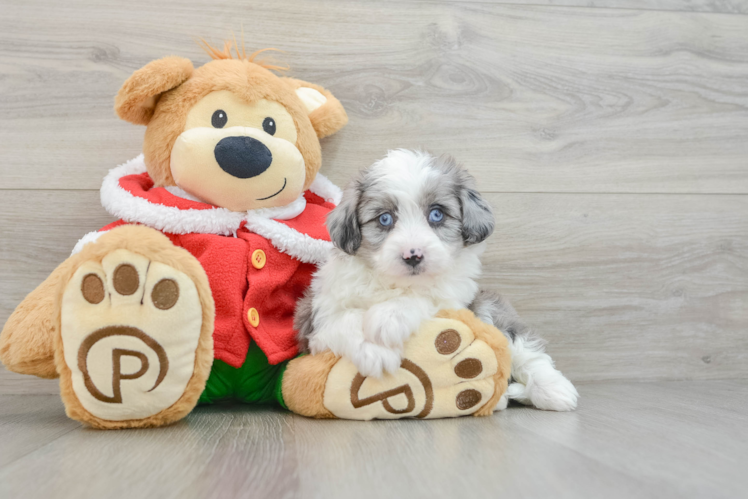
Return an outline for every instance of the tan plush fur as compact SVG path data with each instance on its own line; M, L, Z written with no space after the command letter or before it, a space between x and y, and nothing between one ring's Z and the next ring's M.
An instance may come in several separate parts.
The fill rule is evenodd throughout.
M455 319L465 323L473 332L477 340L481 340L491 347L496 355L498 366L497 372L494 376L495 382L494 396L472 415L477 416L486 416L492 414L496 405L501 397L506 391L511 371L511 354L506 337L496 328L479 320L470 310L463 309L459 310L441 310L436 317Z
M27 296L9 317L0 335L0 360L6 368L14 372L46 378L54 378L58 376L54 359L54 336L59 334L59 298L68 280L77 267L71 260L67 260L56 268L48 278Z
M115 99L115 110L119 117L134 124L145 125L150 121L160 94L174 88L182 83L190 77L193 71L193 66L190 60L180 57L173 56L156 60L151 62L131 75L119 91Z
M222 49L213 46L201 37L199 44L211 58L215 60L232 59L246 60L268 69L282 71L286 71L291 68L287 66L283 66L270 63L263 59L257 59L260 54L270 51L279 51L279 49L273 48L267 48L258 50L248 55L244 45L243 32L242 35L242 42L240 46L234 35L233 45L230 40L224 41L224 45Z
M172 149L177 138L184 130L187 114L195 104L209 93L220 90L229 90L250 104L263 98L282 104L293 118L297 131L296 146L303 156L306 168L305 190L310 186L321 166L321 154L319 139L338 130L347 123L347 116L340 102L322 87L297 80L279 77L262 65L245 59L233 59L221 58L210 62L196 69L180 84L169 89L167 85L176 82L185 75L185 66L180 66L173 60L178 58L166 58L152 63L137 71L125 82L117 97L116 108L120 117L133 123L148 125L144 141L144 156L149 175L157 186L176 185L170 170L170 158ZM317 90L327 97L327 102L309 114L294 90L303 85ZM158 71L168 71L168 76L160 75ZM149 98L156 94L160 97L154 101Z
M72 267L64 282L69 281L77 267L84 261L100 261L109 253L118 249L125 249L170 266L184 273L194 281L201 301L203 322L195 358L195 369L183 396L172 406L150 417L138 420L108 421L93 416L80 404L73 390L70 370L65 363L61 335L55 335L55 362L61 377L61 393L68 417L81 421L98 428L109 429L162 426L176 421L184 417L194 408L200 395L203 391L212 366L213 358L213 334L215 307L207 277L201 265L189 252L172 244L169 239L158 231L140 225L125 225L114 229L100 237L96 243L85 246L81 252L71 257L78 265ZM59 307L62 297L62 289L57 297L58 310L57 323L59 326Z
M319 85L313 84L296 79L286 77L281 79L290 85L294 90L301 87L308 87L318 91L326 97L327 101L324 105L309 114L309 118L319 138L324 138L338 131L346 125L348 121L347 115L342 105L329 91Z
M143 226L125 225L114 229L104 235L94 244L89 244L79 253L69 258L38 288L28 296L17 310L26 315L21 321L16 321L12 316L3 332L2 351L10 354L3 356L3 361L10 370L23 369L30 365L38 367L43 360L48 362L51 349L53 355L53 367L45 366L36 372L28 370L20 373L61 375L61 394L69 417L99 428L152 427L167 424L183 418L197 403L211 369L213 358L213 343L212 339L214 312L214 305L206 274L198 261L185 250L175 246L160 232ZM106 421L92 415L81 406L73 391L70 370L65 363L60 326L60 312L62 296L65 287L79 266L86 261L101 261L107 254L116 249L126 249L170 266L186 274L196 285L202 306L203 320L196 356L195 369L184 395L172 406L151 417L142 420L122 421Z
M282 384L282 393L285 404L293 412L305 416L317 418L336 418L324 407L324 393L329 373L340 358L336 356L330 351L313 356L309 355L296 358L289 363L284 373Z
M148 427L164 425L182 418L194 407L210 372L213 359L212 337L214 316L214 305L207 278L198 261L183 249L176 247L160 232L141 226L122 226L106 233L94 244L86 245L81 252L67 259L36 289L28 295L9 318L0 334L0 360L9 370L48 378L61 377L62 397L70 417L100 428ZM100 261L107 253L118 249L126 249L171 266L183 272L195 282L202 303L203 319L193 375L183 396L171 407L143 420L106 421L93 416L82 407L72 390L71 373L64 361L60 328L61 302L65 287L81 264L89 260ZM304 190L311 185L321 165L320 138L339 130L348 120L341 103L322 87L297 80L278 77L269 70L282 68L254 60L256 54L240 53L237 45L237 59L226 55L227 50L208 50L214 60L195 70L189 60L175 56L153 61L134 73L123 85L115 99L115 111L120 118L135 124L147 125L143 149L147 170L157 186L175 185L170 169L171 151L178 136L184 131L187 114L198 101L211 92L226 89L250 104L261 99L278 102L289 112L297 129L296 147L302 154L306 168ZM296 392L303 387L300 368L310 365L314 373L323 372L321 392L329 369L323 359L290 363L289 391L291 404L300 401L300 411L313 411ZM310 114L296 92L301 85L320 91L328 100ZM322 417L327 410L318 407L315 411Z

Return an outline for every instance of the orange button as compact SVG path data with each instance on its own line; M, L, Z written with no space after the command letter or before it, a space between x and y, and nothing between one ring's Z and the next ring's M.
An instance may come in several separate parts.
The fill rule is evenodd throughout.
M254 308L250 308L248 311L248 320L251 326L256 327L258 326L260 321L258 311Z
M266 260L266 256L263 250L258 249L253 252L251 257L252 265L257 269L261 269L265 266Z

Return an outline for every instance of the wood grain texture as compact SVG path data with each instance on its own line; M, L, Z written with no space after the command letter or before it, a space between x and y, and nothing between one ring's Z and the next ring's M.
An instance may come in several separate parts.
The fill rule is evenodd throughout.
M86 233L97 230L114 220L100 205L98 191L62 191L51 190L47 191L2 191L2 209L0 213L0 232L3 236L0 241L0 322L4 323L17 304L40 283L64 260L68 257L77 241Z
M248 47L276 46L289 51L281 57L294 68L293 74L328 86L344 101L352 121L342 133L323 141L324 171L339 185L390 148L420 146L457 155L474 173L496 209L499 223L485 259L484 285L503 291L532 325L550 340L550 351L573 380L648 378L706 379L748 376L745 331L748 321L747 275L748 202L744 196L748 182L748 17L722 14L731 2L686 2L684 8L709 12L695 13L589 8L556 6L452 2L351 3L321 0L256 4L186 0L179 9L150 2L4 0L0 28L0 319L3 323L15 306L65 258L79 237L112 221L97 202L100 179L108 169L139 153L143 129L116 120L111 111L113 96L127 75L150 60L174 52L200 62L207 60L191 39L198 34L218 41L244 22ZM6 393L54 393L57 384L0 372L0 385ZM606 6L644 8L641 1L610 2ZM648 7L668 10L668 0L646 3ZM591 7L605 7L605 0L594 0Z
M14 373L9 371L0 364L0 395L48 395L52 394L56 395L60 395L59 379L41 379L36 377Z
M2 445L0 456L0 470L5 466L45 446L75 429L81 428L81 424L69 419L65 414L62 402L58 395L10 395L0 392L0 441ZM0 495L6 497L3 492L0 487Z
M208 60L192 40L199 35L217 41L244 25L248 47L279 47L294 76L325 85L339 97L350 113L350 126L324 143L324 163L333 180L343 184L352 173L395 147L420 147L456 155L476 173L484 190L508 192L657 192L748 193L748 17L735 15L459 2L341 2L326 0L254 3L183 1L179 8L155 2L4 0L0 29L0 139L2 188L96 189L105 171L139 153L143 129L118 121L112 114L113 96L129 74L149 61L172 53L188 57L199 63Z
M332 0L256 2L182 0L179 4L105 0L1 0L0 33L0 321L65 258L79 237L112 221L99 205L98 187L107 170L139 154L144 130L117 120L112 111L113 96L130 73L155 58L176 54L203 64L207 59L192 40L200 35L217 42L244 26L248 48L279 47L294 76L327 86L342 100L352 120L346 130L323 141L324 171L339 185L393 147L420 147L453 154L473 171L497 214L497 230L486 251L483 285L503 292L531 325L550 341L549 350L560 368L579 385L582 406L575 413L561 414L516 407L487 418L366 423L310 420L270 408L220 405L197 408L187 419L164 429L105 432L84 428L65 416L56 382L0 371L0 497L741 497L747 490L748 404L748 145L748 16L743 0L550 0L345 2ZM633 382L642 379L690 379L682 382Z
M198 409L185 420L167 428L105 432L84 428L64 435L0 470L0 496L11 496L14 491L25 496L38 496L45 490L52 496L70 495L112 497L127 492L128 497L244 497L277 498L286 497L296 488L289 473L295 469L295 457L290 428L293 417L290 413L283 413L245 406L224 408L217 406ZM21 400L26 410L31 403L20 396L2 396L3 404L17 406ZM43 408L47 419L57 418L62 411ZM0 432L18 430L15 421L10 421ZM26 472L12 480L16 466ZM40 469L45 471L43 481L34 480ZM35 464L31 471L22 465L24 461ZM21 431L33 432L33 426L25 424Z
M572 380L645 378L674 379L748 377L748 338L744 334L748 325L748 200L745 196L659 195L489 194L497 216L497 228L484 259L483 285L502 292L533 327L549 341L549 351Z
M0 396L0 496L5 497L333 497L461 497L743 497L748 484L744 471L748 464L745 448L748 438L748 388L744 381L690 381L678 382L581 384L581 407L574 413L553 413L515 406L486 418L377 422L315 421L273 409L237 405L201 407L177 425L155 430L95 431L65 419L57 396Z
M709 379L748 376L748 274L748 197L736 195L589 195L504 193L486 195L497 215L497 227L484 256L483 286L503 292L532 326L550 342L549 350L560 368L574 380L625 379ZM111 221L101 208L95 191L9 191L5 193L8 208L0 216L0 230L11 237L0 242L0 322L4 322L14 307L65 258L80 236ZM28 383L20 376L10 382L0 371L0 384L17 387ZM25 241L24 251L20 253L15 241Z
M748 14L748 3L742 0L489 0L493 3L530 6L582 7L587 8L601 8L639 10L659 10L685 12L703 12L733 14Z
M526 412L524 408L513 408L505 415L496 415L486 418L434 420L427 425L417 421L403 421L393 426L388 422L349 422L302 420L296 422L297 446L300 462L308 465L300 470L301 484L310 489L309 496L316 497L356 498L361 496L387 498L409 497L444 498L536 498L548 495L548 485L565 496L594 497L602 496L608 484L615 484L622 497L642 497L655 486L653 482L637 482L631 477L548 440L540 438L518 424L519 413ZM351 478L348 464L357 464L358 472ZM543 480L538 482L538 471L542 471ZM565 416L555 422L568 421Z

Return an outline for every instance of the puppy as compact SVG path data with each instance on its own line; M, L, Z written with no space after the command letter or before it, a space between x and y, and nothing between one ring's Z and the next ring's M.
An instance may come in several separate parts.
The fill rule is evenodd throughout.
M482 271L480 257L494 228L494 218L490 206L476 190L474 178L449 156L435 157L419 151L395 150L362 172L346 187L340 204L328 215L327 226L335 247L326 263L321 266L296 310L296 323L301 345L315 354L329 349L337 355L348 357L364 376L380 377L385 372L395 372L400 366L404 343L423 321L430 319L441 309L470 308L482 321L495 325L509 339L513 357L512 380L507 393L509 398L547 410L567 411L576 408L578 395L573 385L555 368L552 359L544 351L544 342L525 326L511 305L495 292L480 290L476 280Z

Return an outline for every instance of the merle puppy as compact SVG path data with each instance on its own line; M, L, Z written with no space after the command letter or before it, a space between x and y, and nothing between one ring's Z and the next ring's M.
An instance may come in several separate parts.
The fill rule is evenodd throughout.
M512 306L496 292L480 289L476 281L481 271L480 257L494 228L494 217L490 206L476 190L474 178L450 156L435 157L420 151L395 150L362 172L346 187L340 205L329 214L327 224L335 249L315 275L311 287L297 307L296 322L303 347L315 353L329 349L338 355L348 357L357 367L362 375L375 377L399 369L404 343L423 321L431 318L441 309L470 308L480 319L495 326L509 338L512 354L512 380L507 393L509 398L547 410L567 411L576 408L578 394L572 383L559 372L544 348L545 343L524 324ZM507 399L503 398L497 409L505 407Z

